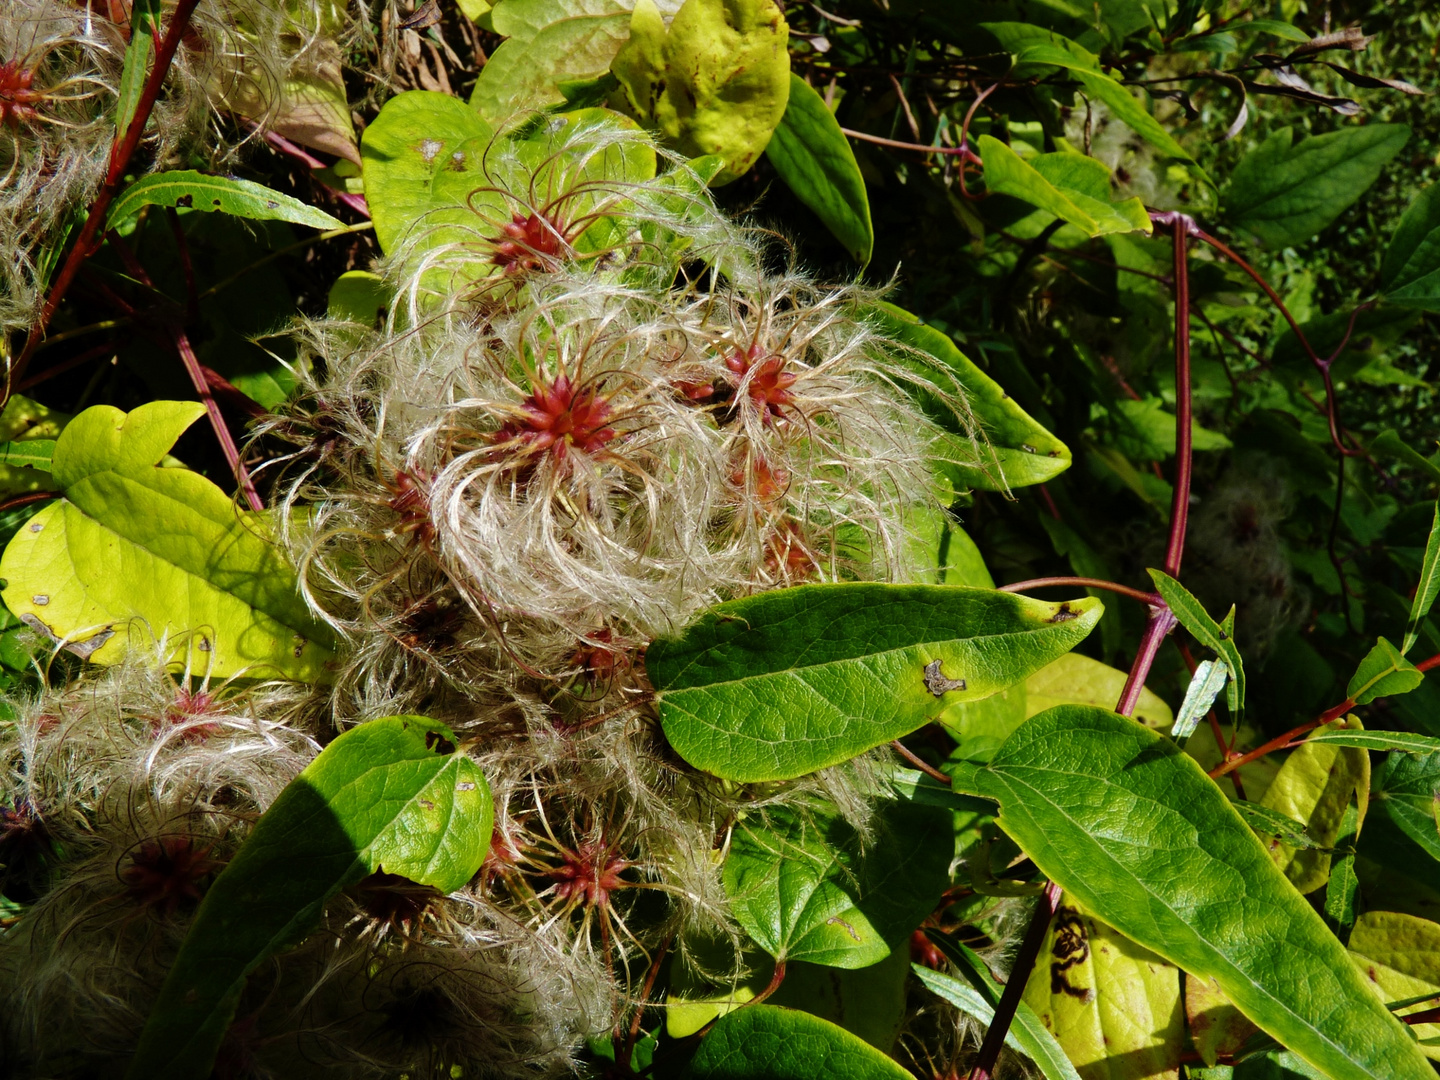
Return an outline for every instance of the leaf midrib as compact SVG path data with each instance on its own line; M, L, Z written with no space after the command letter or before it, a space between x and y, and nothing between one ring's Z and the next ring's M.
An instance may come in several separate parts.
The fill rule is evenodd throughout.
M1131 873L1101 845L1092 842L1093 849L1123 876L1137 885L1148 896L1155 900L1172 919L1232 971L1307 1030L1313 1032L1327 1044L1335 1048L1341 1057L1360 1068L1366 1067L1350 1055L1326 1033L1292 1010L1286 1002L1270 994L1262 985L1241 969L1227 956L1196 931L1161 897L1142 880ZM1022 782L1012 775L1004 775L991 767L988 771L1008 784L1013 783L1033 792L1038 801L1042 801L1089 839L1089 833L1079 822L1046 795L1040 788ZM1171 809L1151 798L1140 796L1136 793L1105 780L1106 785L1143 799L1148 803L1166 809ZM1088 774L1069 773L1033 766L1026 766L1038 772L1054 773L1094 780L1095 776ZM1244 828L1249 829L1232 809L1231 812ZM1002 800L1002 819L1007 808Z
M1010 640L1031 640L1035 635L1058 629L1063 623L1051 626L1041 625L1032 630L962 637L937 638L879 651L861 652L853 656L807 664L799 662L788 667L659 691L657 695L662 701L682 693L734 686L758 679L780 676L793 676L802 671L819 670L839 665L861 663L870 658L886 657L931 645L946 645L957 642L1004 642ZM721 646L710 646L678 672L677 676L700 662L700 658Z

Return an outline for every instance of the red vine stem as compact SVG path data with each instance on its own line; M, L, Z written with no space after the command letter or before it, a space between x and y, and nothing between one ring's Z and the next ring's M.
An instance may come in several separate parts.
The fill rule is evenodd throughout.
M124 132L117 132L105 178L90 208L80 234L51 286L39 317L28 333L21 353L7 371L0 406L8 401L14 384L20 382L52 318L83 264L98 246L98 238L110 205L121 188L126 170L140 142L174 56L199 0L178 0L168 28L158 48L152 69L143 87L133 118Z
M1175 304L1175 340L1177 463L1164 570L1172 577L1178 577L1186 534L1192 474L1192 399L1190 377L1189 300L1187 240L1192 231L1199 232L1192 219L1182 213L1151 213L1155 225L1168 225L1172 228ZM1149 618L1116 711L1127 716L1133 713L1161 644L1178 622L1167 606L1157 598L1151 605Z
M1358 315L1373 305L1367 303L1359 305L1352 311L1345 333L1336 349L1326 359L1319 356L1274 288L1246 260L1227 245L1192 223L1191 228L1193 235L1226 257L1255 281L1287 321L1305 353L1322 378L1325 396L1325 409L1332 441L1338 452L1345 456L1360 456L1360 451L1346 447L1342 439L1331 369L1334 362L1346 347L1353 333Z
M1019 593L1041 588L1061 586L1091 588L1109 591L1148 604L1154 604L1158 599L1156 595L1106 580L1086 577L1056 576L1028 580L1000 586L998 591Z
M1050 882L1038 900L1029 925L996 1008L994 1017L983 1040L976 1061L969 1074L969 1080L991 1080L993 1069L1024 991L1029 974L1034 967L1050 923L1059 905L1061 890L1057 884Z
M1328 709L1317 717L1265 743L1253 750L1225 761L1207 774L1214 778L1218 778L1273 752L1285 748L1294 740L1323 725L1338 719L1356 706L1354 699L1348 698ZM1415 669L1423 673L1440 666L1440 654L1436 654L1415 665Z
M220 448L251 510L258 513L264 511L264 505L243 463L240 452L218 406L205 372L183 327L171 324L165 328L203 405ZM116 234L110 233L112 244L131 274L149 289L154 287L145 270L129 247ZM176 239L182 253L182 259L188 262L188 253L182 232L176 232Z
M842 127L842 132L852 138L891 148L945 155L959 156L969 162L979 163L979 157L965 145L957 147L935 146L889 139Z

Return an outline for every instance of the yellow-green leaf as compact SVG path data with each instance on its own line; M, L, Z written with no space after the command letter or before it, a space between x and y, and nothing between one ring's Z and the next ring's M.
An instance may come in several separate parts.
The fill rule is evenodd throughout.
M1118 701L1128 678L1127 673L1072 651L1031 675L1025 682L1026 702L1026 719L1060 704L1088 704L1112 709ZM1173 721L1172 709L1156 694L1144 688L1134 711L1134 719L1156 730L1168 729Z
M1306 742L1290 753L1260 802L1264 806L1306 825L1309 836L1324 849L1335 846L1345 810L1352 798L1359 796L1362 821L1370 786L1370 765L1367 750ZM1332 854L1319 848L1294 848L1273 837L1266 842L1274 860L1302 894L1321 887L1328 879ZM1352 718L1335 722L1320 730L1359 730L1360 722Z
M1435 994L1435 1001L1422 1002L1398 1010L1399 1015L1428 1010L1440 1004L1440 924L1415 916L1387 911L1369 911L1357 918L1349 943L1352 957L1383 1001L1389 1002L1412 999L1424 994ZM1420 1024L1410 1028L1420 1040L1440 1037L1440 1024ZM1440 1061L1440 1045L1427 1046L1422 1044L1421 1050L1433 1060Z
M329 629L313 617L298 592L295 572L270 538L269 516L242 511L211 481L191 471L158 464L182 432L205 412L201 404L157 401L126 414L109 406L94 406L70 421L56 442L52 475L64 497L39 512L9 543L0 562L5 605L32 628L66 644L71 651L99 663L117 663L131 648L152 651L162 641L167 660L219 677L241 674L324 682L334 642Z
M766 148L787 107L790 85L787 23L776 0L686 0L667 29L652 0L638 0L630 22L630 39L617 55L611 69L621 85L613 102L644 125L659 131L667 145L691 158L714 154L723 157L726 166L711 180L712 185L726 184L747 172Z
M1179 971L1163 959L1126 938L1081 909L1072 899L1059 906L1025 990L1024 1000L1056 1038L1084 1080L1131 1080L1178 1077L1184 1025Z

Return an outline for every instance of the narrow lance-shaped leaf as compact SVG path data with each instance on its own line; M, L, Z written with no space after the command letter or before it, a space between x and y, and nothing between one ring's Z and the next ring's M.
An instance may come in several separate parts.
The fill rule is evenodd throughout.
M712 608L678 635L653 641L645 659L666 736L678 754L696 768L739 782L788 779L839 763L926 725L955 703L985 698L1018 682L1079 643L1099 619L1104 607L1091 598L1052 604L997 591L960 587L848 583L802 586L735 600Z
M1413 601L1401 650L1401 654L1407 654L1418 639L1420 626L1428 614L1440 592L1440 502L1436 502L1431 531L1428 538L1420 576Z
M27 624L84 657L100 663L118 663L132 647L153 650L156 641L166 642L169 660L220 678L242 673L312 682L326 680L334 642L330 630L312 616L298 590L294 571L271 538L269 516L240 511L219 487L192 471L158 465L180 434L205 412L200 403L152 402L127 414L108 406L95 406L70 421L56 441L51 476L65 496L41 510L9 543L0 559L5 605Z
M1440 752L1440 739L1409 732L1381 731L1355 731L1336 730L1318 732L1307 738L1306 743L1327 744L1379 751L1394 751L1416 754L1429 754Z
M1229 667L1222 661L1205 660L1198 664L1189 684L1179 713L1169 734L1182 744L1194 731L1200 721L1211 709L1215 699L1224 688L1229 678Z
M137 110L139 102L155 53L161 9L161 0L134 0L131 12L130 39L126 48L117 97L115 116L117 142L124 138Z
M835 1080L911 1080L911 1074L886 1055L835 1024L801 1011L760 1004L743 1007L723 1017L702 1041L684 1076L686 1080Z
M1163 572L1152 568L1148 572L1162 597L1178 620L1200 643L1225 660L1231 680L1227 688L1227 705L1234 718L1244 708L1246 681L1242 660L1234 639L1234 625L1235 611L1233 605L1223 624L1215 622L1196 598L1176 580Z
M55 446L55 439L33 439L0 443L0 465L28 468L46 472L50 472Z
M1342 943L1348 943L1358 913L1359 885L1355 867L1355 847L1360 825L1359 803L1353 798L1347 806L1341 823L1337 845L1344 850L1332 861L1330 878L1327 883L1324 904L1324 915L1326 922Z
M1293 848L1322 848L1321 844L1310 836L1304 823L1278 811L1252 801L1240 801L1233 804L1235 808L1261 838L1276 839Z
M982 959L971 950L941 934L927 931L928 938L969 982L969 986L949 975L916 965L913 970L922 983L930 990L988 1026L991 1022L1004 987L993 978ZM1007 1045L1030 1058L1040 1069L1046 1080L1080 1080L1079 1074L1054 1037L1023 999L1018 1005L1005 1039Z
M216 211L253 220L280 220L324 230L344 228L344 223L326 212L252 181L208 175L192 170L178 170L151 174L130 185L112 205L107 217L107 228L113 228L138 212L145 205L156 205L201 211Z
M451 730L423 716L396 716L367 722L338 736L279 796L207 893L151 1013L126 1076L132 1080L162 1076L169 1080L206 1080L249 976L268 956L304 937L319 920L325 903L339 891L380 870L447 893L460 888L477 872L490 846L494 810L488 785L477 765L458 750Z
M812 210L859 264L866 265L870 259L874 237L867 191L850 143L821 96L805 81L792 72L787 108L766 149L766 156L788 186L804 204Z
M1320 917L1277 868L1257 838L1199 766L1171 742L1128 719L1098 708L1064 705L1029 720L1002 747L990 764L955 776L965 789L1000 802L1000 823L1042 871L1112 927L1193 975L1211 979L1253 1022L1336 1080L1421 1080L1433 1074L1408 1033L1376 999Z
M1379 698L1407 693L1417 688L1423 681L1425 675L1412 664L1384 637L1379 637L1376 644L1361 662L1347 689L1347 697L1359 706Z

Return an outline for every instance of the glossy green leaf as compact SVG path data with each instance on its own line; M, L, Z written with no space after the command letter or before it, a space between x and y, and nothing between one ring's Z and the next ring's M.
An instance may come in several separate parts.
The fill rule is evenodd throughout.
M1423 682L1424 674L1412 664L1384 637L1379 637L1376 644L1361 662L1347 689L1347 697L1358 705L1366 704L1378 698L1403 694L1415 689Z
M55 444L52 477L65 496L39 512L10 542L0 560L6 606L33 628L66 642L69 650L99 663L116 663L131 649L152 650L156 641L165 641L170 660L219 678L240 674L325 682L334 639L326 626L314 618L298 592L295 572L269 536L269 516L241 511L218 486L190 470L157 465L176 439L205 412L201 404L159 401L146 404L127 414L108 406L94 406L69 422Z
M1387 302L1421 310L1440 311L1440 185L1432 185L1421 190L1406 210L1395 230L1382 265L1380 289Z
M1308 893L1327 883L1333 849L1338 842L1344 816L1352 801L1358 798L1363 812L1370 788L1370 761L1366 750L1307 740L1289 754L1261 800L1261 805L1289 818L1304 822L1307 833L1316 844L1293 846L1278 838L1266 843L1277 863L1299 892ZM1339 720L1327 726L1331 730L1359 730L1359 722Z
M380 870L447 893L462 888L479 869L490 846L494 810L488 785L477 765L458 750L451 730L423 716L397 716L366 722L340 735L283 791L206 894L148 1020L126 1076L134 1080L163 1076L169 1080L206 1079L250 974L268 957L299 940L317 924L327 901L339 891Z
M1422 569L1413 599L1401 650L1401 654L1407 654L1418 639L1420 627L1440 593L1440 502L1437 502L1422 564Z
M1006 593L962 587L847 583L803 586L737 599L712 608L678 635L656 639L647 651L646 668L657 693L661 723L672 748L693 767L740 782L789 779L844 761L926 725L956 702L983 699L1021 680L1082 641L1104 610L1092 598L1051 604Z
M134 0L131 10L130 37L126 47L117 97L115 113L116 141L123 139L134 117L155 55L156 41L160 28L161 0Z
M1231 223L1251 234L1267 247L1279 248L1303 242L1331 223L1375 182L1382 168L1401 151L1409 138L1410 128L1400 124L1370 123L1308 138L1292 146L1293 129L1281 128L1239 162L1221 198Z
M984 433L984 443L978 449L971 443L951 408L932 393L902 382L900 388L913 396L925 415L950 437L937 451L938 467L957 489L1006 490L1045 482L1069 468L1072 459L1069 448L1021 409L1000 385L965 356L946 333L926 325L906 310L882 301L868 311L867 316L882 332L937 361L942 375L947 376L963 391L969 408ZM914 373L945 388L945 380L917 362ZM903 355L894 359L910 367Z
M723 870L723 880L735 919L759 946L778 960L795 960L848 969L868 967L903 945L948 887L952 849L950 812L935 807L895 801L884 804L878 814L876 840L862 851L859 836L836 814L817 811L809 813L773 810L763 817L755 815L735 827Z
M1058 34L1037 27L1014 23L988 23L982 25L999 39L1004 47L1015 54L1016 73L1022 75L1035 73L1052 66L1069 70L1087 95L1104 103L1113 115L1166 155L1193 163L1195 158L1172 137L1133 95L1130 89L1104 73L1096 56L1074 42Z
M644 126L658 131L667 145L688 157L719 154L726 164L710 183L725 184L748 172L765 149L786 111L791 81L787 46L788 28L781 8L772 0L686 0L667 27L652 0L638 0L631 19L630 37L611 67L621 86L612 101Z
M1116 930L1192 974L1212 979L1252 1021L1336 1080L1361 1080L1376 1076L1407 1080L1429 1077L1429 1067L1402 1026L1375 999L1321 919L1273 863L1261 843L1199 766L1164 737L1110 711L1065 705L1031 719L1011 737L990 764L965 776L967 790L1000 802L1000 822L1038 867Z
M1233 606L1223 623L1215 622L1196 598L1177 581L1163 572L1152 568L1147 571L1154 582L1158 591L1182 626L1187 630L1203 645L1225 661L1230 670L1230 682L1226 689L1228 707L1233 717L1237 716L1245 704L1246 680L1242 659L1234 640L1234 626L1235 610Z
M178 170L150 174L130 185L112 204L107 217L107 228L114 228L149 204L201 211L216 211L253 220L279 220L323 230L344 228L344 223L326 212L251 181L208 175L192 170Z
M786 110L765 151L770 163L799 199L813 211L860 265L868 264L874 240L868 197L865 184L849 142L824 100L809 84L792 72Z
M1087 1075L1126 1080L1172 1075L1178 1066L1184 1040L1184 1019L1179 972L1164 960L1105 925L1066 897L1057 909L1025 988L1024 1000L1054 1036L1070 1061Z
M1365 832L1365 840L1379 839L1386 853L1403 862L1419 857L1440 860L1440 827L1437 823L1437 806L1440 802L1440 754L1432 749L1430 753L1415 755L1396 753L1389 755L1380 770L1372 800L1372 817L1382 820L1369 822ZM1409 840L1409 844L1385 843L1395 838L1385 836L1371 837L1372 833L1384 833L1387 823Z
M739 1009L722 1018L702 1041L685 1074L685 1080L837 1080L910 1080L910 1074L888 1057L840 1027L804 1012L762 1004Z
M989 193L1009 195L1022 200L1080 229L1090 236L1099 236L1106 230L1087 210L1083 209L1004 143L988 135L981 135L977 142L983 163L986 188Z
M509 39L496 48L478 74L469 105L487 121L502 128L531 111L562 102L559 83L594 77L605 73L630 34L630 6L613 0L506 0L495 7L492 28Z

